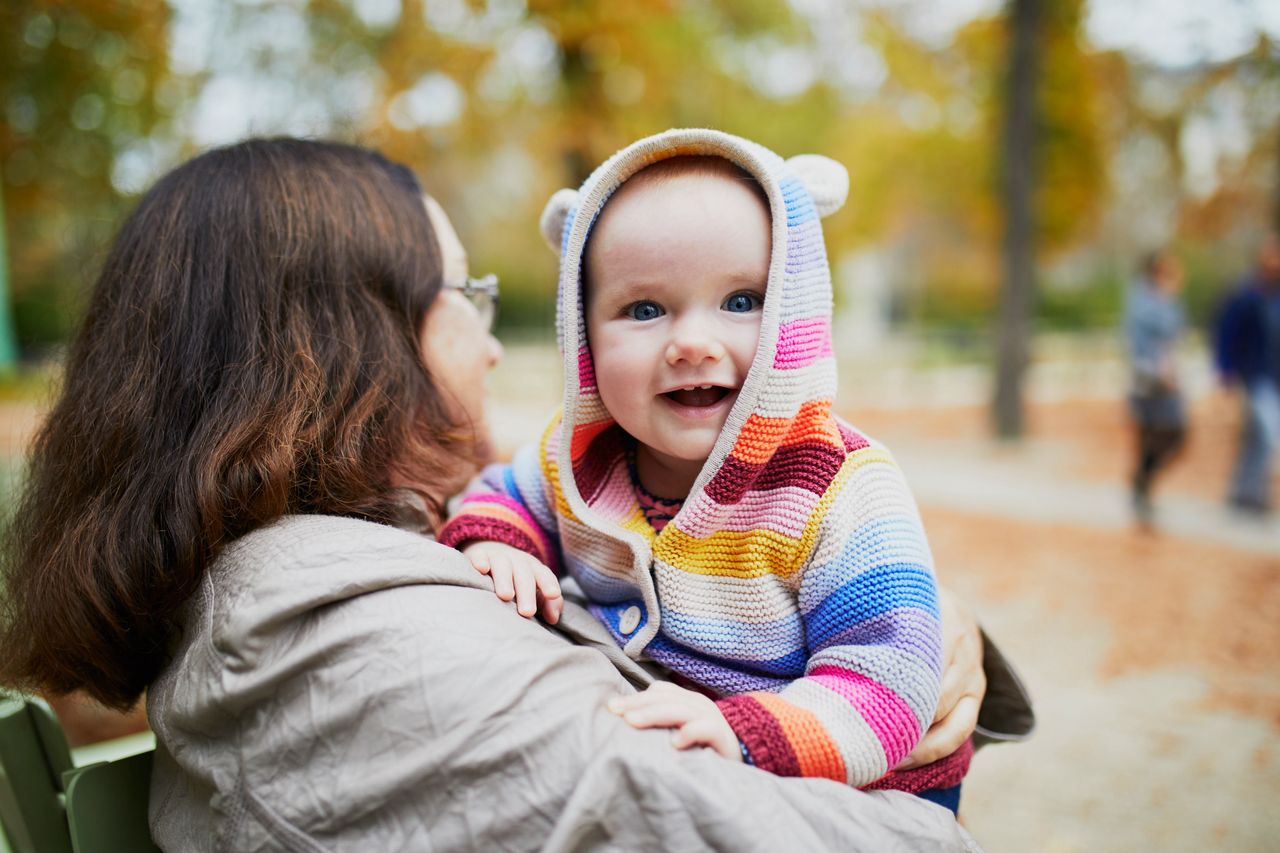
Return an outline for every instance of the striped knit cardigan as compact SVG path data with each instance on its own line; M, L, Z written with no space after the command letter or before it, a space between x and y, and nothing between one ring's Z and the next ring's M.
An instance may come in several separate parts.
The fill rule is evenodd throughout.
M561 190L547 206L542 229L562 246L557 327L565 365L564 413L550 425L539 444L518 451L511 465L491 467L440 534L452 546L481 538L515 545L576 579L595 613L631 657L647 656L719 696L718 706L756 765L781 775L823 776L861 787L878 780L912 749L932 719L939 693L941 632L931 557L913 499L889 453L832 414L836 377L831 338L831 284L819 218L841 207L848 188L845 169L827 158L806 155L786 161L752 142L710 130L674 130L634 143L605 162L577 192ZM653 162L683 154L726 157L755 177L768 195L772 216L772 255L756 357L718 441L678 515L657 534L642 515L626 462L627 439L600 402L586 338L579 272L588 231L609 195L627 178ZM895 773L876 786L914 790L958 784L969 758L967 751L915 781Z

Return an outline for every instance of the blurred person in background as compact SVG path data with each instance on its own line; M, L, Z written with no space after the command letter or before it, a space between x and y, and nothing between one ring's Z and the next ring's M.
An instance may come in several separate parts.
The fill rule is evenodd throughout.
M1229 495L1231 505L1241 511L1265 516L1272 508L1270 483L1272 466L1280 436L1280 234L1271 233L1263 241L1258 251L1256 266L1234 289L1225 302L1217 323L1215 355L1218 369L1225 383L1239 386L1243 392L1244 414L1238 455Z
M1179 297L1183 282L1182 268L1176 258L1165 249L1148 254L1126 296L1124 326L1132 374L1130 410L1137 429L1137 457L1132 482L1132 502L1138 521L1145 526L1151 524L1153 512L1151 490L1156 474L1175 458L1184 443L1186 432L1186 413L1178 382L1177 348L1185 326L1184 310Z

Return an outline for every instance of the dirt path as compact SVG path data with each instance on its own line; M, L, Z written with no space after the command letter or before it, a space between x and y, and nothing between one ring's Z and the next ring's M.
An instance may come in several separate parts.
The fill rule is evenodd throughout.
M926 508L925 518L941 575L979 609L983 622L1019 666L1036 701L1040 729L1029 743L994 747L978 754L967 785L963 809L969 829L991 851L1276 850L1280 815L1273 803L1280 786L1280 558L1162 537Z

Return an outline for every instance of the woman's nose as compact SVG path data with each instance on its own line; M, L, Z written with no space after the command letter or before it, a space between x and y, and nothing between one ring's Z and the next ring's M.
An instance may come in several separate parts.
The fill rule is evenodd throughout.
M487 344L489 359L489 365L491 368L497 365L503 357L505 352L504 348L501 343L492 333L487 334Z

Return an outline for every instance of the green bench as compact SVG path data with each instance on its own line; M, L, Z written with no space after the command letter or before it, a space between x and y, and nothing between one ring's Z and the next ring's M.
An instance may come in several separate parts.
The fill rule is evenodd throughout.
M158 850L149 836L147 813L154 740L149 733L76 750L74 756L53 713L39 700L0 696L0 850L15 853L145 853Z

